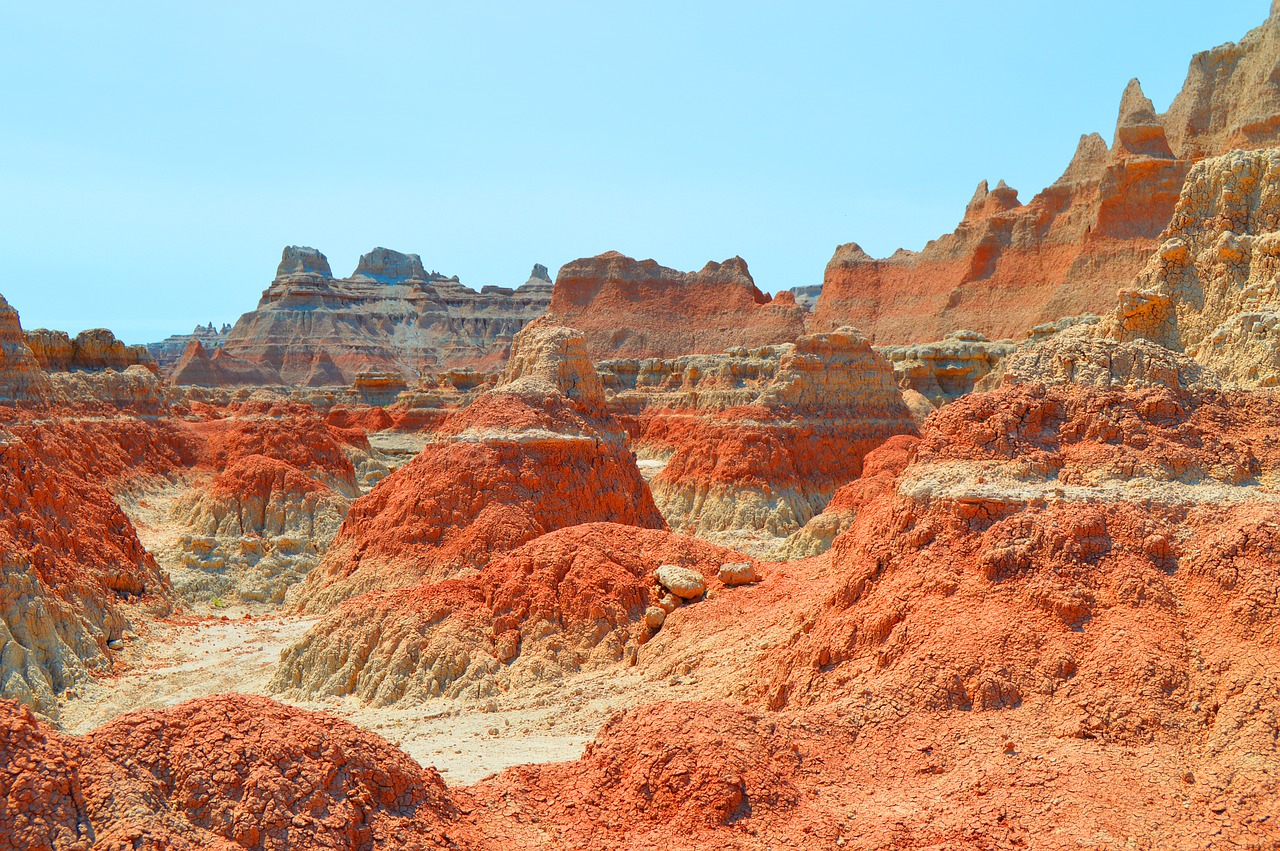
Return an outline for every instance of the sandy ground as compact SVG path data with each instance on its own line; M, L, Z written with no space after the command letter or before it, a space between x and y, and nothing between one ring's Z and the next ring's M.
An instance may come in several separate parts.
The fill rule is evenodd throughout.
M76 696L60 703L62 728L81 735L125 712L171 706L197 697L226 692L272 695L267 688L282 650L300 638L319 618L288 615L245 617L243 610L232 610L226 616L176 619L151 624L120 653L125 672L76 689ZM466 785L512 765L576 759L614 707L618 693L584 698L582 688L577 693L533 707L523 704L489 711L487 706L464 707L453 701L440 701L404 708L368 708L351 699L317 702L285 701L304 708L330 712L376 732L401 747L423 765L435 766L452 785Z

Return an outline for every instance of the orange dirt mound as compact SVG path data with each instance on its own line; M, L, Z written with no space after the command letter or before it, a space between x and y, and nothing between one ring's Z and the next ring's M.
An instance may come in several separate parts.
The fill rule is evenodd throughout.
M437 772L420 768L412 759L380 738L330 716L294 709L257 696L223 695L195 700L170 709L126 714L84 737L61 737L14 703L0 703L0 752L9 757L0 771L0 806L6 806L9 831L0 831L0 848L213 848L242 849L329 848L337 849L470 847L467 831Z
M609 423L559 395L538 397L494 391L446 420L437 438L410 463L390 475L369 494L354 503L326 559L309 576L300 597L303 607L320 611L343 599L376 588L394 588L483 567L492 557L557 528L597 521L661 528L665 525L639 472L625 437Z

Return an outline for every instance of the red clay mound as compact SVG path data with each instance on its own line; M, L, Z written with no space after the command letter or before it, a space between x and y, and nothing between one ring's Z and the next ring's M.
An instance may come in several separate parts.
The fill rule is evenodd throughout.
M236 459L256 455L282 461L349 496L358 494L353 465L343 447L350 444L367 450L368 444L363 430L328 425L311 406L296 403L245 403L230 416L196 424L191 428L205 440L200 462L218 470L223 470Z
M664 847L693 848L767 847L793 836L804 847L818 847L817 841L833 842L830 815L806 807L807 768L799 744L781 729L778 718L722 703L657 703L611 718L577 762L514 768L471 789L479 805L505 813L518 812L510 831L525 825L532 837L555 824L559 848L611 848Z
M119 848L336 849L473 847L437 772L420 768L409 756L378 737L330 716L293 709L263 698L225 694L193 701L171 709L127 714L83 737L61 737L13 703L0 703L0 752L9 757L0 770L0 804L7 808L12 831L0 831L0 848Z
M309 611L323 611L345 598L374 589L400 587L484 567L492 557L555 529L590 522L614 522L661 529L665 525L636 466L625 436L581 406L556 393L541 397L493 391L447 419L436 438L413 461L386 478L373 492L354 503L328 556L308 577L299 601Z
M636 649L655 632L645 621L646 611L661 604L666 591L655 583L654 572L662 564L677 564L700 572L710 587L719 587L718 572L722 563L746 560L732 551L665 531L608 523L593 523L568 527L542 536L505 555L496 556L478 576L365 595L344 602L283 656L273 687L309 697L354 693L378 705L440 696L477 698L559 677L565 673L635 658Z

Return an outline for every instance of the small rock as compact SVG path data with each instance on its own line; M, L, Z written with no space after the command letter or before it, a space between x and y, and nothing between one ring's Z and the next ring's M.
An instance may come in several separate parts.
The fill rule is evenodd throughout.
M754 565L749 563L726 563L721 566L719 572L719 580L727 586L736 586L752 584L760 581L760 577Z
M645 610L644 621L646 626L652 629L659 629L663 625L667 613L661 608L657 606L650 606Z
M662 565L656 571L657 581L674 595L683 599L695 599L703 595L706 589L706 583L701 573L695 570L674 565Z
M124 649L124 642L120 639L112 639L107 642L107 646L109 649L118 651Z
M665 614L669 614L679 607L681 601L669 592L662 596L657 605L663 610Z

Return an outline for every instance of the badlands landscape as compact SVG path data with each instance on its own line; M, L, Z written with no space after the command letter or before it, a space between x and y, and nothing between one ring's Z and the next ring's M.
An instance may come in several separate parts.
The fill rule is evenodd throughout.
M1182 92L1159 114L1136 80L1122 90L1113 138L1087 134L1059 180L1024 204L1006 184L980 184L955 230L914 251L875 260L853 242L836 247L818 286L765 294L740 256L684 272L612 251L477 291L408 253L375 247L343 278L316 247L288 246L258 305L229 326L206 325L151 345L126 345L107 329L72 334L22 326L17 303L0 309L0 849L631 849L1280 848L1280 65L1280 4L1242 40L1194 56Z

